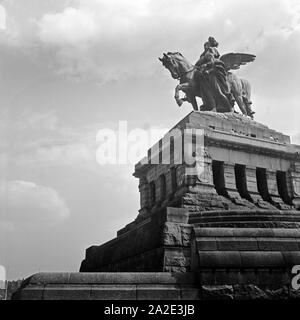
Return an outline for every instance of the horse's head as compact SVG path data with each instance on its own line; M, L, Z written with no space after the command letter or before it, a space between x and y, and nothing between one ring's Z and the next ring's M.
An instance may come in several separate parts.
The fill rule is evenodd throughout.
M168 54L164 53L162 58L159 58L163 65L165 67L169 70L171 74L174 79L179 79L181 75L181 70L180 65L181 67L181 61L183 60L183 56L179 53L177 52L173 53L169 52L167 53Z

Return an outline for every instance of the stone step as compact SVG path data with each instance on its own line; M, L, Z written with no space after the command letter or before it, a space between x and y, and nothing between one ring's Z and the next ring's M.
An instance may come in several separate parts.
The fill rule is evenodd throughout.
M267 237L286 238L300 238L300 229L276 229L254 228L200 228L194 227L194 234L196 238L199 237L237 237L241 238L246 237L262 237L269 238Z
M259 216L263 214L272 215L292 216L296 216L300 217L300 212L298 211L293 211L267 210L232 210L228 211L226 210L222 210L218 211L214 210L215 211L203 211L196 213L190 214L189 219L189 223L193 223L194 219L198 219L199 217L212 216L220 216L241 215L246 215Z
M198 268L226 268L240 268L244 269L251 268L291 268L292 266L300 264L300 251L290 251L286 252L282 251L204 251L198 250L197 252L198 254L199 264Z
M230 251L234 250L241 251L295 251L300 250L300 239L290 238L281 239L259 238L250 237L248 238L233 238L227 237L223 238L219 237L208 237L206 238L202 237L198 239L197 238L196 243L198 250L209 251Z
M257 268L287 268L300 263L300 229L287 229L282 228L276 229L268 229L252 227L248 229L235 226L235 228L225 228L211 227L211 228L195 225L192 234L192 270L195 271L205 268L211 269L230 268L238 269Z
M260 216L244 215L234 215L211 217L202 217L197 220L194 221L194 224L200 223L221 222L227 222L236 221L240 222L249 221L255 221L259 222L264 221L273 221L275 222L280 221L299 222L300 224L300 217L294 216L287 216L289 217L278 215L265 215L265 214Z
M238 221L233 221L227 222L217 221L219 222L201 223L194 224L195 227L206 228L213 228L217 227L224 228L300 228L300 222L282 221L242 221L244 222Z
M201 272L199 272L199 281L204 285L214 286L212 288L220 288L223 284L227 289L229 285L233 285L235 287L241 285L252 285L265 286L268 288L273 287L277 288L276 292L280 286L281 287L285 286L289 289L291 281L290 269L282 269L278 268L274 269L261 269L256 268L238 269L233 268L227 269L222 268L220 269L201 269ZM202 297L205 298L205 293Z

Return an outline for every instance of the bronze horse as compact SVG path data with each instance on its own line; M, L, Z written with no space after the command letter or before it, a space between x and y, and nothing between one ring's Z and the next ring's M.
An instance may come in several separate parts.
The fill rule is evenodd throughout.
M181 106L185 100L186 101L192 104L194 110L198 111L199 110L196 96L201 98L202 94L194 74L197 72L197 68L192 64L179 52L170 52L163 54L163 58L158 58L162 63L170 72L173 78L180 81L180 83L175 90L175 99L178 105ZM252 61L254 61L255 57L254 55L235 53L231 53L222 56L220 59L224 64L227 72L226 77L229 88L242 113L253 118L254 113L251 109L251 88L250 83L246 80L238 77L228 70L238 69L240 66ZM230 112L232 110L211 110L209 106L203 106L200 107L200 111ZM182 90L185 94L185 98L180 98L179 93Z

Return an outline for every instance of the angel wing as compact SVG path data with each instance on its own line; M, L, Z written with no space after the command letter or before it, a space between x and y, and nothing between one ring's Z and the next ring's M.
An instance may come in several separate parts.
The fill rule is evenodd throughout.
M225 67L227 71L231 70L235 70L239 69L241 65L245 65L246 64L254 61L256 57L256 56L251 54L237 53L227 53L229 54L222 55L220 58L220 59L225 65Z

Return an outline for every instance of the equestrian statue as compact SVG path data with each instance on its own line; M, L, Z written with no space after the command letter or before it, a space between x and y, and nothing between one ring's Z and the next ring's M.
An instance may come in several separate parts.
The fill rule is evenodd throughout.
M226 112L233 112L235 102L237 103L242 113L247 116L253 118L254 113L251 108L251 88L250 83L246 80L238 77L230 71L239 69L241 65L244 65L255 60L256 56L251 54L237 53L230 53L220 56L218 49L218 43L213 37L209 37L208 41L204 45L204 51L194 66L179 52L172 52L164 53L162 58L158 58L162 63L170 72L174 79L179 80L180 84L175 88L175 100L180 107L186 101L192 104L194 110L199 111L196 97L201 97L203 104L200 108L200 111ZM185 92L185 98L180 98L180 91Z

